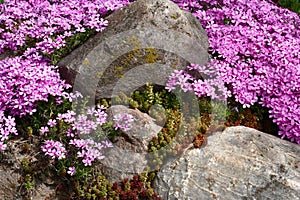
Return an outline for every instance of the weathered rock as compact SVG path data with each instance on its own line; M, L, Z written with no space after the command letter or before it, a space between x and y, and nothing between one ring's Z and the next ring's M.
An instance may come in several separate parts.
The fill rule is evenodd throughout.
M10 170L5 171L1 169L0 172L0 198L3 200L7 200L16 199L17 196L15 195L18 193L18 189L19 185L18 181L20 177L21 176L17 173L15 173Z
M208 39L204 30L201 26L199 22L192 14L182 10L173 2L166 0L140 0L116 11L107 17L109 25L103 32L97 34L58 63L62 77L72 84L74 89L79 91L85 95L93 97L96 95L96 99L103 98L109 98L116 95L121 91L128 94L148 82L160 85L165 85L167 79L174 69L183 69L190 63L206 64L209 58L207 51L208 45Z
M129 109L128 107L121 105L117 105L110 107L107 111L107 112L109 116L109 121L113 123L114 123L112 119L112 118L118 114L124 114L126 113L131 115L134 117L134 121L130 124L132 124L132 128L128 131L124 131L122 137L117 138L115 144L116 144L120 147L125 147L123 148L129 149L136 152L147 152L148 150L148 145L151 140L154 136L157 136L157 134L162 128L155 123L155 120L145 113L142 112L137 109ZM132 147L127 146L123 146L123 143L121 138L126 138L124 142L130 143Z
M153 137L157 135L157 133L163 128L155 124L154 119L136 109L130 109L124 106L120 105L110 107L107 111L109 115L109 121L113 123L112 119L114 115L121 114L130 114L134 117L134 121L132 123L132 128L128 131L123 131L123 134L117 137L113 144L115 146L107 151L105 154L106 155L105 159L101 160L101 164L99 167L104 175L106 175L107 179L113 182L120 181L125 178L129 178L144 171L147 164L147 160L145 156L148 150L148 144Z
M169 163L162 168L155 181L154 187L157 193L161 195L163 199L199 199L203 200L208 199L278 199L293 200L300 199L300 146L277 138L250 128L244 127L231 127L222 132L217 132L208 138L208 144L200 149L187 150L183 156L173 163Z
M49 199L53 200L64 199L68 199L63 197L71 194L58 194L56 187L60 183L56 175L49 169L45 170L37 171L35 176L33 176L33 180L34 184L31 188L25 189L25 182L26 172L22 164L22 160L26 159L30 160L31 164L35 165L35 162L38 162L37 158L31 155L29 155L23 152L22 144L23 142L17 139L10 143L8 149L0 153L0 200L25 199L40 200ZM35 140L36 138L32 139Z
M60 198L60 197L56 195L56 187L45 185L47 184L41 183L35 189L34 194L31 199L34 200L45 200L49 199L54 200L59 200Z

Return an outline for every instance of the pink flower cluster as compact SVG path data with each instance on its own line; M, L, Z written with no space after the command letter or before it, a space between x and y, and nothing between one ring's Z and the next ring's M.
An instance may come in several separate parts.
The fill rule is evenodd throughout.
M105 157L102 152L104 148L108 148L113 147L111 143L107 141L97 142L91 139L72 139L70 142L70 144L75 146L76 148L80 149L77 154L78 159L79 158L82 158L82 161L85 166L91 166L93 162L97 159L100 160L105 158Z
M101 106L96 109L94 108L88 108L85 114L80 114L76 115L75 111L68 111L62 114L58 114L57 119L50 119L47 124L48 126L41 127L40 131L45 134L51 131L51 128L55 127L58 124L57 121L60 121L72 127L66 131L66 135L67 141L67 146L72 145L77 149L77 157L82 159L83 164L86 166L91 166L94 161L98 159L102 159L105 157L102 152L105 148L113 147L111 143L105 140L98 142L95 141L92 134L94 132L97 134L102 125L107 122L107 114L104 106ZM45 144L41 147L43 152L52 157L52 159L56 158L60 159L65 157L61 156L64 155L68 152L65 148L62 143L51 140L46 140ZM73 171L71 169L70 173L71 175ZM74 96L74 93L69 95ZM90 136L91 138L85 139ZM82 136L84 138L79 138Z
M300 144L300 59L300 20L298 15L286 9L279 8L270 1L256 0L203 0L199 1L181 0L173 0L185 9L190 11L197 17L209 36L209 50L212 57L211 62L223 83L227 85L235 99L246 107L250 106L257 102L270 109L270 115L279 126L280 130L279 135L287 138ZM207 90L206 85L202 85L199 89ZM178 75L182 80L182 73ZM173 88L170 84L168 88Z
M65 37L69 37L77 32L85 32L85 28L87 27L101 31L108 25L108 22L102 18L108 11L113 11L130 3L126 0L70 0L66 1L58 0L20 0L16 2L15 0L5 0L3 4L0 4L0 12L1 10L0 20L2 24L0 28L0 53L1 53L8 49L17 50L24 46L28 42L32 42L32 39L37 39L40 41L36 45L36 50L43 52L52 53L54 49L57 49L65 45Z
M47 62L43 61L41 57L36 54L32 55L27 55L27 59L24 59L21 57L10 58L0 61L0 110L7 111L14 116L23 116L29 113L35 112L35 101L48 101L48 95L57 96L61 96L64 90L70 87L69 85L65 84L65 82L61 80L59 74L54 66L50 66Z
M5 117L4 112L0 110L0 151L5 150L7 148L7 144L4 143L9 137L11 134L18 135L16 128L15 118L11 117L12 116Z
M114 116L113 120L115 121L114 126L115 126L115 130L120 129L123 131L127 131L131 129L132 127L131 122L135 121L134 120L133 116L129 114L125 113L126 114L118 114Z
M99 107L101 108L95 109L89 109L87 113L85 114L79 114L76 119L71 125L72 126L72 130L77 132L77 134L81 134L86 135L90 134L92 131L96 131L98 128L100 126L106 123L107 117L107 113L104 112L105 108L104 106Z
M66 157L66 150L62 143L58 141L48 140L46 141L45 142L45 146L44 144L41 148L44 153L45 151L45 155L47 155L51 156L52 159L59 158L57 159L62 159Z
M5 113L14 116L22 116L36 112L35 103L38 101L47 101L49 95L57 97L57 103L62 103L61 98L64 90L71 87L61 80L56 67L51 65L44 55L52 54L56 50L66 45L66 39L72 36L78 32L85 32L87 28L93 29L97 31L101 31L108 25L108 21L103 18L107 13L115 10L125 5L129 4L129 0L70 0L66 1L58 0L5 0L0 6L0 19L1 23L0 30L0 54L4 53L8 51L14 51L18 53L18 56L11 58L5 58L0 61L0 111L5 111ZM6 131L1 126L0 131ZM44 133L48 127L44 127Z
M203 66L195 64L191 64L191 66L186 67L189 71L179 70L175 70L171 75L166 83L166 87L169 91L174 90L178 85L185 92L190 91L195 93L198 97L209 96L213 99L217 99L223 101L232 95L229 90L225 87L223 82L214 69L212 69L212 62L207 66ZM195 78L188 73L190 71L196 71L195 70L201 73L203 80ZM209 78L204 79L208 76Z
M101 17L109 11L113 11L130 3L125 0L97 0L89 1L83 0L57 1L35 0L23 1L6 0L0 6L1 15L0 16L1 25L0 30L0 53L10 50L16 50L25 49L23 55L13 58L6 58L0 62L0 89L1 93L0 106L0 110L8 110L10 114L23 116L34 111L34 103L39 100L47 100L48 95L61 96L63 90L70 87L60 80L56 67L50 65L42 56L43 53L50 54L65 45L65 39L73 35L77 32L85 32L86 28L93 28L97 31L103 30L109 23Z

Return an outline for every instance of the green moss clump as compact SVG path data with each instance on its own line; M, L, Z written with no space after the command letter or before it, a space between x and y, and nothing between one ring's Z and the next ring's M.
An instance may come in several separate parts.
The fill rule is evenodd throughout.
M158 56L156 50L157 49L151 48L146 48L145 51L145 62L148 63L155 63L158 58Z

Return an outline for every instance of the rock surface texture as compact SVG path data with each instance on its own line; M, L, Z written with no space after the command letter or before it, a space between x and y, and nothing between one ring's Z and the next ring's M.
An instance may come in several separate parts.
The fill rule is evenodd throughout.
M5 200L15 199L17 194L19 185L18 181L20 177L20 175L16 173L12 172L12 170L4 169L6 170L2 169L0 171L0 198L4 200Z
M156 178L154 187L156 191L164 199L182 199L199 199L203 200L214 199L275 199L296 200L300 199L300 146L274 137L250 128L241 127L231 127L222 132L217 132L208 138L208 144L200 149L187 150L183 156L173 163L169 163L163 167Z
M165 85L167 79L174 69L184 69L188 64L193 63L206 64L210 56L207 52L208 46L208 39L206 34L199 22L192 14L182 10L173 2L166 0L140 0L131 4L116 11L107 17L109 25L102 33L98 33L84 44L58 63L63 78L73 85L74 90L78 90L85 95L93 97L96 96L96 100L100 98L108 98L117 95L121 92L125 93L129 93L149 82L160 85Z
M141 173L145 170L147 164L147 160L145 156L148 151L148 144L153 137L157 135L157 133L163 128L155 124L154 119L146 114L134 109L130 109L126 107L121 105L116 105L118 106L113 106L108 109L108 112L110 120L113 124L112 118L117 114L130 114L134 117L134 121L132 123L132 127L129 131L125 131L113 141L115 146L112 148L105 154L107 156L101 161L101 165L99 167L104 175L106 175L107 179L113 182L120 181L125 178L132 178L132 176Z
M20 143L18 140L11 143L9 149L3 152L0 152L0 199L4 200L27 199L24 194L27 192L31 195L29 199L36 200L42 200L47 199L56 200L65 198L63 195L61 196L57 193L56 188L60 181L57 181L57 177L47 170L42 170L42 173L38 172L34 178L34 185L27 190L24 182L24 178L26 175L26 171L22 162L28 159L32 165L33 168L38 161L36 157L31 155L26 155L22 150L22 140Z

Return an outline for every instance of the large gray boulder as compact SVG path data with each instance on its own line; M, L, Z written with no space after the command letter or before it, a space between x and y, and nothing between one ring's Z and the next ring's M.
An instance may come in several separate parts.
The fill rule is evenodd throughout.
M199 22L192 14L182 10L174 3L168 0L140 0L131 4L116 11L107 17L110 25L102 32L97 34L58 63L62 77L72 84L74 90L78 90L86 96L95 97L97 101L100 98L109 98L117 95L121 92L128 94L133 91L149 82L164 86L170 74L176 69L183 69L190 63L206 64L210 56L207 52L208 46L208 39L206 34Z
M176 161L169 163L162 168L155 181L154 187L157 193L161 195L162 199L168 199L172 200L177 199L189 199L194 200L199 199L203 200L214 199L250 199L295 200L300 199L300 146L277 138L250 128L240 126L227 128L224 132L217 132L208 138L207 145L199 149L186 150L185 154Z

